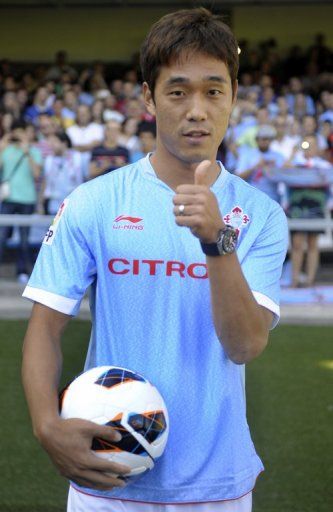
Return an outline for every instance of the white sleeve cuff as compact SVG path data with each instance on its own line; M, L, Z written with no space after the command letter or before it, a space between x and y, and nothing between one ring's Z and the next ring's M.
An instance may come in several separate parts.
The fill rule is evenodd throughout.
M280 308L278 304L277 304L264 294L252 290L253 295L257 302L272 312L274 316L270 329L273 329L277 324L280 318Z
M75 309L79 301L74 299L72 299L59 295L37 288L35 288L27 285L22 295L22 296L36 302L40 303L60 312L69 315L75 315Z

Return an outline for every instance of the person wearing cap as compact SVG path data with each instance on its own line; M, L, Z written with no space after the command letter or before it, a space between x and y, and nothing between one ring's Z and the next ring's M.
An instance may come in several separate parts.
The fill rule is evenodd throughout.
M279 196L276 183L270 180L269 175L271 169L281 167L284 163L284 159L283 155L270 149L270 145L276 136L276 129L271 125L268 124L259 126L256 137L257 148L253 148L246 146L239 147L239 155L235 173L249 183L267 194L274 200L279 201Z

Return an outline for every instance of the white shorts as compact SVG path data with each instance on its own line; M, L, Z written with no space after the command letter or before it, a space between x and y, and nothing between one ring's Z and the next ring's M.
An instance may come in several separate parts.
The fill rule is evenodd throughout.
M125 501L91 496L80 492L70 486L68 498L67 512L251 512L252 508L252 491L239 499L215 502L211 502L187 504L157 504Z

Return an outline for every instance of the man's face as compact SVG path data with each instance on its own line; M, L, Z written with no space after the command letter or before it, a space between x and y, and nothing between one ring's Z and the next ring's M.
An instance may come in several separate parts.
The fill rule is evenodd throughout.
M78 107L77 112L77 120L78 124L82 126L86 126L89 124L91 117L89 108L83 105L82 105Z
M154 100L147 84L143 87L144 98L149 112L156 116L157 130L157 151L161 156L175 158L187 164L194 164L206 159L215 160L218 148L225 134L228 124L233 105L232 85L229 72L225 63L212 57L199 53L182 58L166 67L162 67L156 82Z
M268 137L257 137L257 145L259 150L263 152L267 152L272 141L272 139Z
M113 120L106 122L105 129L105 140L108 142L113 143L117 143L120 135L121 129L121 127L119 123Z
M24 141L25 135L25 130L22 128L16 128L12 130L11 135L11 139L13 143L18 143L18 144L22 142L23 139Z
M50 117L45 115L40 115L38 120L39 130L42 135L46 137L54 133L55 128L52 121Z
M66 144L59 139L56 135L52 135L48 139L53 152L56 155L61 155L65 152L67 148Z
M156 141L155 137L153 133L149 131L146 132L142 131L139 136L143 152L146 153L154 151L156 145Z
M316 123L314 118L310 116L306 116L303 120L303 128L304 134L308 135L312 135L315 132L316 128Z

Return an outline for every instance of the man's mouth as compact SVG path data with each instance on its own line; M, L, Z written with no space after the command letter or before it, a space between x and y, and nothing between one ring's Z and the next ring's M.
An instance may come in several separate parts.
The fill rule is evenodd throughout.
M209 132L205 130L190 130L192 131L185 132L183 135L188 138L194 140L200 140L209 136Z

